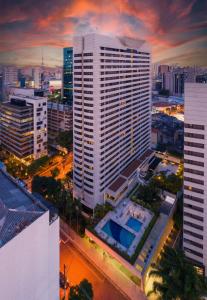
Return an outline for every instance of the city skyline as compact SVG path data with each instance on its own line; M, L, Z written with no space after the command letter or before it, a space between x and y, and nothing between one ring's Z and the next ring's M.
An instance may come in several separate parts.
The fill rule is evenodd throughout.
M38 4L38 1L29 0L29 1L22 0L19 2L11 0L5 3L1 2L1 9L0 34L1 38L0 45L0 63L5 64L32 65L40 65L43 53L45 65L52 66L58 66L62 65L62 48L72 46L72 42L73 36L93 32L114 36L119 35L126 35L133 38L144 39L151 45L153 62L169 63L170 64L177 63L181 65L207 65L205 54L207 46L207 40L206 36L207 24L205 18L205 12L207 8L207 3L204 1L192 0L193 1L185 0L171 2L158 0L154 1L127 1L115 0L111 2L105 0L99 1L90 1L86 0L76 1L46 1Z

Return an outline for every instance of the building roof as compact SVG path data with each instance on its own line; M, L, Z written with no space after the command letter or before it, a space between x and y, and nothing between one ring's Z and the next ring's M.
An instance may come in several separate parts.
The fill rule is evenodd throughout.
M133 160L122 172L118 178L110 185L108 189L112 191L113 192L117 192L122 185L126 182L127 178L129 178L137 169L154 151L150 149L149 149L138 159Z
M147 158L153 153L153 150L149 149L147 150L146 150L142 156L137 159L136 159L130 163L126 169L121 173L121 175L127 178L131 176L136 170L146 159Z
M120 176L109 186L109 188L112 192L116 192L126 181L126 179Z
M160 213L162 213L166 215L170 215L173 207L174 207L174 206L176 202L176 195L171 194L167 193L166 194L165 200L162 203L160 207Z
M47 211L47 208L42 204L34 197L22 187L9 175L4 170L0 169L0 248L33 222Z

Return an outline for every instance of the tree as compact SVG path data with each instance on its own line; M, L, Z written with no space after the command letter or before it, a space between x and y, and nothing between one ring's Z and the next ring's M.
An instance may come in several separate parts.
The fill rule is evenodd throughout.
M60 172L58 168L56 168L58 167L54 168L51 172L52 177L55 178L60 174Z
M32 175L36 174L39 170L39 169L48 165L49 165L50 159L48 156L44 156L40 158L35 160L29 165L28 170L28 174L32 176Z
M176 250L172 248L166 247L159 262L151 266L154 268L150 271L149 276L160 279L158 281L154 280L152 292L151 290L148 294L148 296L154 293L158 295L158 300L201 300L207 292L207 284L206 280L203 276L198 274L195 268L186 258L183 251L179 250Z
M35 192L40 194L47 199L48 199L54 204L58 207L59 206L58 203L60 196L61 191L62 189L62 185L60 180L55 180L54 178L50 177L44 177L36 176L33 178L32 185L32 190L33 194Z
M73 142L73 132L71 129L70 131L66 131L60 132L56 140L57 144L61 146L62 147L69 149L71 149Z
M86 279L85 279L81 281L79 285L72 286L70 289L69 298L67 299L72 300L92 300L94 295L93 292L92 284Z

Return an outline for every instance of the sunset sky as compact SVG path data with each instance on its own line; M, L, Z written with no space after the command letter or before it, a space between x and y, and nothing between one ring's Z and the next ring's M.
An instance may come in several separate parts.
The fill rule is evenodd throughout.
M207 66L207 0L49 0L0 0L0 63L24 65L37 65L41 63L41 54L43 50L45 64L49 66L56 66L62 65L62 48L72 45L73 35L91 32L97 32L109 35L126 35L131 37L145 39L151 44L152 48L153 62L158 62L174 64L193 65L195 64L200 65Z

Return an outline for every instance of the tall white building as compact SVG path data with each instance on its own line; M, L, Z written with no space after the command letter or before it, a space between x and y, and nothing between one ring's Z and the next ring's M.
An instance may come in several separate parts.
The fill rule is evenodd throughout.
M144 41L125 38L115 38L94 34L74 38L74 104L73 108L74 130L74 197L80 198L83 204L92 209L99 203L103 203L107 199L114 201L125 191L130 183L130 178L139 164L138 158L146 158L150 144L151 120L151 78L150 74L151 58L149 47Z
M39 201L24 189L18 185L14 179L9 176L6 172L0 169L0 267L0 298L12 300L38 300L42 299L47 300L59 300L59 219L57 214L49 210Z
M207 276L207 84L197 83L185 83L185 120L184 155L184 203L183 246L186 256L205 268L205 273Z

